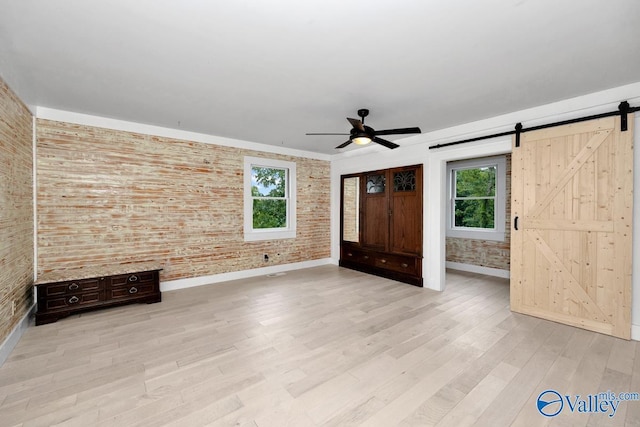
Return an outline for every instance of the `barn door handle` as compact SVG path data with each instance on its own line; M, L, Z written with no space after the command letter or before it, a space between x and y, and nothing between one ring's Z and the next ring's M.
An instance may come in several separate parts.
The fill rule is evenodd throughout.
M518 228L518 218L520 217L516 216L514 219L514 228L517 232Z

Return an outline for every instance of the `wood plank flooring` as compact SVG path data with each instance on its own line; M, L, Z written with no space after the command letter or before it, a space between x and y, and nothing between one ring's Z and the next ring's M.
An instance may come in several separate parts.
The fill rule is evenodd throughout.
M260 277L164 293L161 304L127 306L73 316L53 324L29 328L0 370L0 426L295 426L551 426L640 425L640 402L621 402L614 417L603 414L572 413L566 408L555 418L542 417L536 408L536 397L545 389L581 396L607 391L640 393L640 348L634 343L510 312L508 280L448 271L446 292L436 292L329 265L291 272L279 277Z

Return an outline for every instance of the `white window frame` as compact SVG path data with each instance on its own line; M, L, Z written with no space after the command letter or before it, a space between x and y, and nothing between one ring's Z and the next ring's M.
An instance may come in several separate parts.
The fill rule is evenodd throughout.
M447 222L446 237L498 241L505 241L506 199L506 160L505 156L495 156L489 157L451 162L447 162L447 188L448 192L447 215ZM496 186L495 193L494 222L495 228L489 229L455 226L454 216L455 192L455 181L453 177L456 170L472 169L491 166L496 166Z
M294 238L296 237L296 163L287 161L245 156L244 159L244 241L255 241ZM261 229L253 229L253 197L251 193L251 176L253 167L261 167L270 168L287 169L286 195L287 205L287 226L283 228Z

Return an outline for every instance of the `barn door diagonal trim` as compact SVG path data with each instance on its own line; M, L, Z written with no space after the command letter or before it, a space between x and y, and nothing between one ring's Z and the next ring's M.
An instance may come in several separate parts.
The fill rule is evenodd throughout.
M580 302L594 318L591 320L595 320L607 323L611 323L610 319L579 283L577 279L571 274L569 269L555 253L544 240L543 236L538 231L532 230L527 230L526 234L531 238L539 252L561 273L567 287L576 297L580 299Z
M565 169L554 186L541 200L537 201L535 205L527 215L529 218L535 218L540 215L542 211L564 188L569 181L580 169L588 159L592 156L611 133L612 129L598 131L592 136L588 142Z

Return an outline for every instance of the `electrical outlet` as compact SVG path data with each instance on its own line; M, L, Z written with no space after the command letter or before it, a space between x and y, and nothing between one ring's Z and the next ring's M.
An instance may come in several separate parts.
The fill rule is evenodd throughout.
M269 257L268 254L264 254L263 257L264 262L268 262L269 261Z

